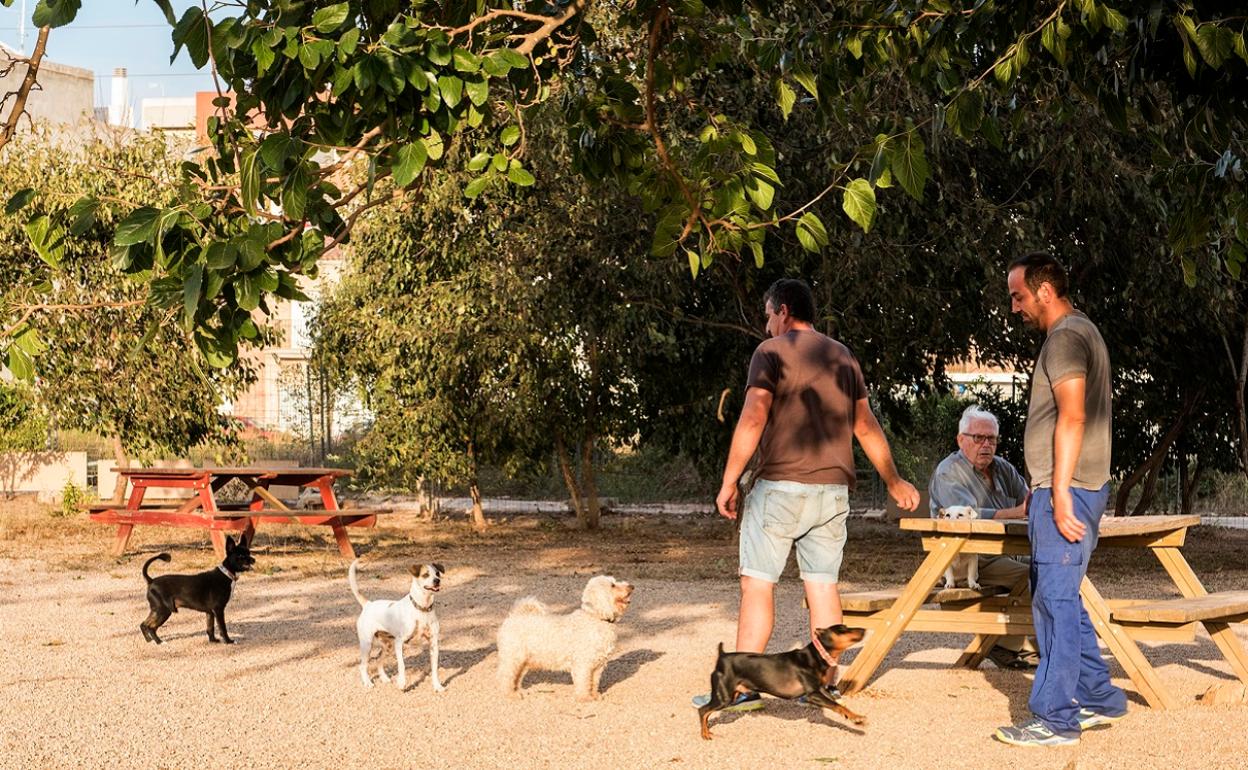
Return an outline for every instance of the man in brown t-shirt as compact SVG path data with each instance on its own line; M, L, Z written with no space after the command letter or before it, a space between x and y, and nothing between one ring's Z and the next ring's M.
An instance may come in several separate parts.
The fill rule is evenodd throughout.
M744 406L736 427L716 504L721 515L734 520L738 514L737 483L757 447L762 455L754 487L745 500L740 542L741 601L736 651L764 652L774 624L774 587L795 544L813 630L842 622L838 582L849 494L855 483L851 438L856 437L901 509L916 510L919 500L917 489L898 475L886 437L870 408L862 372L851 352L842 344L813 330L814 304L810 287L802 280L784 279L775 282L764 295L769 338L758 346L751 361Z

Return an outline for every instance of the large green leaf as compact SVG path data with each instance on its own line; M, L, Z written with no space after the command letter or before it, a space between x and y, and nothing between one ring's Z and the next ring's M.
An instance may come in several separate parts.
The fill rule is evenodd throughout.
M260 194L261 176L259 160L259 154L254 147L243 152L240 162L240 195L243 208L250 214L254 214L257 209L257 200Z
M31 244L42 261L54 268L59 267L64 255L64 231L52 221L48 215L41 215L28 222L24 228Z
M438 77L438 83L439 89L443 102L449 107L453 107L457 105L461 99L463 94L464 81L460 78L448 75L443 75Z
M203 278L203 266L195 263L185 274L183 315L185 327L189 329L193 326L198 309L201 293L201 286Z
M75 18L77 13L81 7L81 0L39 0L32 15L32 21L35 27L59 27L71 23Z
M161 211L148 205L135 210L119 223L115 231L114 242L119 246L128 246L146 242L153 235Z
M428 158L428 152L422 140L403 145L397 152L392 172L395 184L401 187L406 187L412 183L424 168Z
M877 210L877 204L874 190L871 185L866 179L859 178L853 180L846 186L843 196L842 207L846 214L866 232L870 232Z
M35 196L35 191L28 187L20 190L10 197L5 207L5 215L12 215L27 205Z
M923 190L931 171L925 158L924 145L917 128L913 127L896 139L892 153L891 164L893 175L907 193L916 200L921 202L923 198Z
M798 221L796 230L799 242L807 251L818 252L830 242L822 221L812 212L806 212Z
M182 47L186 47L193 64L197 68L204 67L209 57L210 21L198 6L191 6L185 12L172 31L174 49L169 62L174 62Z
M319 9L313 14L312 23L319 33L329 33L334 31L348 18L350 10L350 3L342 2Z

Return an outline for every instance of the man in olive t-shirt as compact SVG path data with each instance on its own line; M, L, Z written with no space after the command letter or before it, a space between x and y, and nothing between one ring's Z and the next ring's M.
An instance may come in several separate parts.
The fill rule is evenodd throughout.
M1024 442L1026 463L1033 489L1028 505L1033 619L1041 658L1028 704L1035 718L1023 724L999 727L994 737L1015 746L1048 746L1077 744L1082 730L1115 721L1126 714L1126 694L1111 683L1092 623L1080 597L1080 587L1097 542L1099 523L1107 505L1111 435L1111 383L1108 353L1099 331L1087 316L1074 308L1067 295L1068 281L1064 268L1048 254L1032 253L1012 261L1007 280L1013 311L1020 314L1026 324L1048 334L1036 362Z
M814 330L814 302L810 287L802 280L784 279L775 282L764 295L768 339L760 344L752 357L743 409L735 430L716 505L721 515L734 520L738 513L738 481L757 447L762 450L757 480L745 502L740 541L741 600L736 651L764 653L774 625L774 588L792 548L796 546L813 630L842 622L838 583L850 488L856 483L851 442L855 436L901 509L914 510L920 501L918 491L897 473L886 438L870 408L862 372L851 352L842 344Z

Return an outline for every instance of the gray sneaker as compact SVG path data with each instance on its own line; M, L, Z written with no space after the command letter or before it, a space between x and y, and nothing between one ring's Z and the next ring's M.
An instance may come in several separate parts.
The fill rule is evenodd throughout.
M1016 726L1005 726L997 728L994 736L997 740L1012 745L1026 747L1049 746L1062 746L1079 745L1079 736L1060 736L1051 730L1039 719L1033 719L1029 722Z
M1105 726L1110 725L1124 718L1127 714L1113 715L1098 713L1086 708L1081 708L1077 716L1078 722L1082 730L1088 730L1100 726Z
M761 697L756 691L749 693L739 693L734 700L733 704L725 707L722 711L735 712L744 712L758 710L764 707ZM692 697L692 703L695 708L701 708L710 703L711 698L710 694L702 694Z

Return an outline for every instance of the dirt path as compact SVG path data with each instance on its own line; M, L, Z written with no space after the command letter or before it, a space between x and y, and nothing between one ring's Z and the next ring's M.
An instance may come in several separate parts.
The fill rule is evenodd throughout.
M985 666L973 672L950 668L966 638L931 635L905 636L868 691L846 702L871 720L864 730L800 705L770 700L765 711L712 719L716 741L702 742L689 697L705 690L717 643L734 636L735 584L731 577L680 579L674 575L731 555L731 532L724 536L711 521L703 543L681 542L683 530L608 531L585 553L579 536L514 530L509 547L383 529L356 539L376 547L361 569L361 590L369 597L398 597L405 591L404 564L432 548L448 563L448 585L439 597L445 694L431 691L426 652L409 652L409 689L363 688L357 679L353 622L358 609L345 584L345 565L320 551L314 534L305 547L259 542L258 567L270 572L245 575L226 614L236 646L208 644L200 613L179 613L165 626L165 646L145 644L136 626L146 613L137 555L119 564L96 553L109 539L104 531L69 529L56 545L41 549L19 535L0 539L0 701L0 767L456 767L760 768L764 767L951 768L1248 767L1248 707L1203 707L1193 701L1208 685L1232 679L1216 648L1202 633L1195 644L1147 645L1146 653L1168 686L1189 706L1173 712L1153 712L1133 695L1129 718L1109 729L1091 731L1077 749L1013 749L989 739L995 726L1025 717L1030 677ZM636 583L633 607L621 622L619 650L603 677L604 698L592 704L575 703L567 674L530 674L522 701L499 699L495 685L494 631L515 598L532 593L562 609L572 609L587 576L602 568ZM788 648L805 635L797 584L789 580L780 588L774 649ZM211 567L211 554L190 535L191 543L141 542L145 557L159 547L173 548L172 571ZM1150 590L1136 575L1098 579L1122 593ZM886 534L855 531L860 553ZM658 555L684 546L689 560L658 561ZM1242 566L1215 579L1244 586ZM1120 669L1113 665L1118 684L1130 688Z

